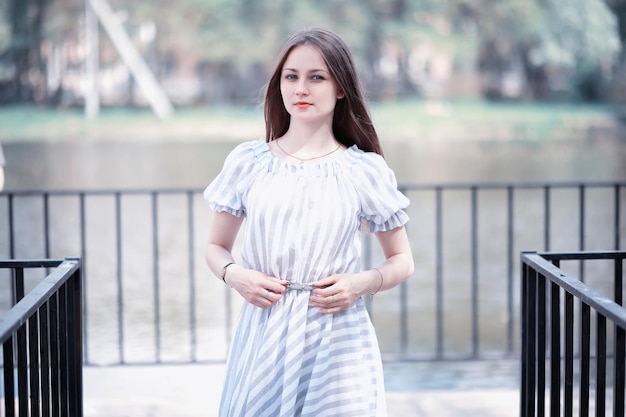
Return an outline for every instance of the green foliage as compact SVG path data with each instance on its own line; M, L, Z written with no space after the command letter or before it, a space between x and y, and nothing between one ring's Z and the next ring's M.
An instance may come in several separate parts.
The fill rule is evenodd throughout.
M271 67L281 41L292 31L308 26L326 26L340 33L351 46L360 69L376 80L382 57L398 60L397 65L406 74L399 74L397 78L412 79L407 66L418 47L425 44L430 48L451 58L455 65L468 68L477 67L487 45L496 44L496 60L527 61L537 67L556 67L570 71L574 78L601 65L608 67L615 62L617 53L621 48L616 19L603 0L436 0L176 0L154 0L148 1L108 0L134 39L146 23L155 28L155 38L139 48L143 51L150 50L153 64L165 67L169 65L187 65L194 68L202 66L223 73L235 72L242 77L247 77L260 67L266 71ZM49 0L50 9L45 18L44 35L47 41L80 43L85 0ZM18 40L9 38L10 18L7 14L7 0L0 0L0 55ZM101 37L102 60L115 59L116 54L105 37Z
M566 3L556 0L547 0L544 12L546 24L542 26L539 35L540 42L533 55L533 59L538 63L546 63L569 67L593 65L608 60L616 56L620 49L620 40L618 36L617 21L603 0L570 0Z

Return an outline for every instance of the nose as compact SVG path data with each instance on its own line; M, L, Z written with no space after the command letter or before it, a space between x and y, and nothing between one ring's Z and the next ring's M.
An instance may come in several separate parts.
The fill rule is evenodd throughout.
M300 96L307 95L308 93L308 88L306 84L306 80L304 79L299 79L298 82L295 92L296 95Z

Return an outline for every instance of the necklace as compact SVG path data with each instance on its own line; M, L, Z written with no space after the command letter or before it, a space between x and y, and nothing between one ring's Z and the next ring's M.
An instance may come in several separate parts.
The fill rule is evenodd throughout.
M276 144L278 147L282 152L290 157L300 161L300 165L301 164L305 162L314 160L322 158L330 155L339 150L341 145L337 143L337 147L333 150L329 152L322 155L309 158L301 158L294 155L284 150L279 143L277 139Z

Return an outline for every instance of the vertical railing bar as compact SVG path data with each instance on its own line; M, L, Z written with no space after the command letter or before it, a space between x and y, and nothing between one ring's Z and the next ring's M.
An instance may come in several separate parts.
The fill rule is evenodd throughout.
M537 341L537 350L536 354L537 358L537 417L545 417L546 367L546 335L547 331L546 320L546 290L547 280L545 276L539 274L537 282L537 301L536 305L537 311L537 331L536 335Z
M607 339L606 317L599 313L597 313L596 356L596 399L595 416L605 416L606 400L606 361Z
M11 193L9 193L8 198L8 219L9 225L8 223L9 228L8 233L9 231L9 255L10 259L15 259L15 239L14 208L14 195Z
M24 410L27 410L28 397L27 388L27 360L25 356L26 348L26 335L24 327L20 327L17 331L17 343L16 347L17 361L17 380L18 410L20 417L26 415ZM13 295L13 306L25 296L24 268L14 268L14 283L15 291Z
M14 333L8 340L3 343L3 360L4 394L4 402L6 414L6 417L15 417L15 371L14 348L14 344L16 344L15 335Z
M614 417L624 417L625 410L624 397L624 392L626 391L625 358L624 353L626 349L625 329L615 325L614 328L615 333L614 346L614 359L615 363L614 370L614 389L613 391ZM623 275L623 259L615 259L614 266L614 301L621 306L623 305L623 283L622 279Z
M71 415L79 416L82 412L83 383L82 378L82 366L81 307L80 303L81 297L81 269L77 269L69 278L64 285L67 289L67 294L68 300L67 307L68 339L68 351L69 365L68 369L69 377L68 381L70 397L70 407Z
M408 294L407 282L406 280L401 283L400 288L400 351L402 356L406 356L408 353Z
M49 301L39 308L39 321L40 327L39 332L40 336L41 362L41 385L42 417L50 417L50 385L50 350L49 317L48 313Z
M153 191L151 195L152 209L153 237L153 297L155 321L154 325L155 327L155 352L157 364L161 362L161 336L160 331L161 327L160 306L159 302L160 298L159 275L159 243L158 212L158 206L157 193Z
M442 187L436 187L436 245L436 359L442 359L444 355L443 348L444 321L443 316L443 293L444 289L443 284L443 234L442 217L443 213L442 200Z
M67 290L66 285L62 285L59 289L58 293L59 307L59 348L60 390L60 410L62 416L70 416L69 407L70 392L69 387L69 345L69 335L67 317L68 311Z
M45 192L43 194L43 206L44 236L44 250L45 256L48 260L50 257L50 233L49 210L49 193Z
M87 264L86 233L86 207L85 198L86 196L84 192L80 192L79 195L80 229L80 247L82 270L82 312L83 318L82 322L83 340L83 350L84 360L86 364L90 364L89 353L89 329L87 324L89 320L88 311L88 302L87 271L86 273Z
M527 313L529 301L528 300L528 271L529 267L525 262L525 256L523 253L521 258L520 285L521 304L520 327L520 400L520 416L526 416L528 413L527 399L528 395L528 370L529 366L528 353L528 328Z
M536 270L532 269L527 278L528 282L527 295L528 299L526 312L527 318L528 343L527 344L527 362L528 371L526 379L527 388L526 393L527 397L526 402L532 409L527 409L527 414L524 415L534 417L536 414L536 375L536 338L537 326L536 307L537 285L538 275Z
M192 362L197 362L197 340L196 297L195 257L195 239L194 228L193 191L187 191L188 223L188 245L189 257L188 261L189 273L189 310L190 330L191 358Z
M12 307L23 298L25 294L24 270L24 268L14 268L14 279L13 279L15 291L12 295Z
M550 185L545 185L543 188L543 245L546 251L550 251Z
M478 239L478 198L477 187L473 186L471 190L471 243L472 247L471 252L471 290L472 298L471 302L472 332L472 358L477 358L479 353L479 347L480 343L479 336L479 311L478 275L478 248L479 244Z
M624 417L624 393L626 389L625 360L623 353L626 349L625 329L615 326L615 340L614 353L615 361L614 384L614 416ZM624 304L623 295L623 269L624 259L616 259L614 265L614 301L621 306ZM621 393L621 401L618 394Z
M590 334L591 330L590 321L590 306L587 304L581 301L580 306L581 321L580 346L580 354L579 367L580 379L579 384L580 388L579 393L579 417L589 417L589 397L590 391L589 387L590 379Z
M514 260L514 224L513 213L514 193L513 188L510 184L507 188L507 353L512 354L514 350L514 298L513 293L514 289L513 285L514 277L514 268L513 264Z
M614 327L615 334L614 345L614 359L615 363L614 370L614 390L613 395L614 413L614 417L624 417L625 410L624 399L624 393L626 389L625 360L623 353L626 349L625 330L616 325ZM624 259L616 259L614 263L614 301L621 306L624 304L623 296L623 269Z
M28 368L30 391L30 416L35 417L39 417L40 406L39 401L41 392L40 377L39 372L40 368L39 363L39 312L37 311L27 320L28 326Z
M580 183L579 190L579 249L581 252L584 251L585 245L585 206L586 200L585 185ZM580 259L579 264L579 278L581 282L585 282L584 269L584 261Z
M116 273L117 291L117 307L118 341L118 351L119 361L121 364L125 363L124 344L125 346L124 321L124 307L123 284L123 262L122 243L123 239L122 234L122 227L121 196L121 192L117 191L115 194L115 213L116 235L116 257L117 269Z
M18 402L18 409L20 417L27 416L28 404L28 399L29 395L28 391L27 352L27 341L26 328L22 326L16 330L17 336L17 362Z
M620 250L620 232L621 228L620 221L620 212L621 208L620 197L620 185L615 183L614 190L614 246L615 250Z
M560 416L561 363L561 336L560 287L555 283L551 283L550 288L550 318L551 322L550 349L550 416Z
M623 267L624 259L615 259L614 264L614 301L621 306L623 303L623 282L622 278L623 274Z
M573 353L574 337L574 304L573 295L569 292L565 291L565 372L564 401L564 417L573 417L573 386L574 382L573 371L574 351Z
M40 383L40 366L39 355L40 349L38 332L39 328L38 311L37 311L27 320L28 332L28 343L29 373L30 405L30 416L35 417L40 417L40 396L41 392Z
M50 329L50 346L51 382L51 393L52 417L60 417L60 400L61 396L60 389L60 374L59 370L60 358L59 327L59 296L57 291L50 299L49 303Z
M614 370L614 388L613 393L614 417L624 417L625 410L624 399L624 394L626 386L625 381L625 358L624 353L626 349L625 331L626 330L616 325L615 328L615 336L614 359L615 363Z

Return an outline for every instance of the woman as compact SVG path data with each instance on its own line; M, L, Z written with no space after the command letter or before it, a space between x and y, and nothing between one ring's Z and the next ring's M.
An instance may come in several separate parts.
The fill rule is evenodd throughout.
M362 296L393 288L413 272L413 260L404 225L409 219L404 210L410 202L397 189L395 175L384 161L378 138L369 116L350 52L342 39L332 32L317 28L297 32L287 40L266 90L264 109L266 124L266 138L240 144L229 155L220 174L205 190L205 196L214 211L206 253L206 261L211 270L245 299L228 357L225 382L219 416L386 416L382 366L376 336ZM375 233L387 260L372 270L361 270L361 225ZM236 263L231 253L234 241L246 217L241 263Z

